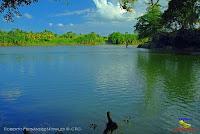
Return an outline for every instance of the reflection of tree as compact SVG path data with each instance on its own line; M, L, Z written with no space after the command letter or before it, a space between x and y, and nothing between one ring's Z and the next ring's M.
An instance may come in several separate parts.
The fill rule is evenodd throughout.
M147 53L138 53L138 58L137 65L143 76L146 83L146 90L145 88L144 92L145 110L148 111L148 115L151 114L156 113L157 109L158 111L159 103L158 96L155 91L154 88L155 90L156 83L159 77L160 71L162 71L158 66L157 64L161 65L163 61L161 60L151 60L155 58L160 58L153 55ZM149 54L150 55L152 56L150 58Z
M164 92L166 92L166 96L170 99L174 99L177 98L182 100L186 102L191 101L194 99L196 90L195 91L194 85L197 80L195 77L194 66L194 64L198 64L200 62L196 62L200 59L195 59L195 57L191 56L187 56L179 55L181 56L173 55L152 54L150 53L140 53L138 56L138 67L142 73L145 79L147 88L145 92L146 99L150 99L155 91L156 86L161 86L160 89L164 88Z
M168 97L173 98L177 98L181 99L186 102L193 100L195 95L194 86L196 79L193 70L193 64L195 61L191 58L193 57L185 56L176 56L174 63L175 63L173 68L170 69L168 74L163 74L164 79L165 90L167 93ZM172 65L174 64L172 63L171 63Z

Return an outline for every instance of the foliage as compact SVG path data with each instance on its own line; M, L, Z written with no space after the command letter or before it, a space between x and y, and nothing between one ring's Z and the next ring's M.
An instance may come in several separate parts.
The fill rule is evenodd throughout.
M38 33L30 32L26 32L19 29L14 29L12 30L7 32L5 31L1 31L0 29L0 46L17 46L36 45L41 45L39 44L48 45L82 45L95 45L108 43L115 44L120 44L137 45L145 42L149 39L138 39L138 35L134 34L130 34L126 33L124 34L117 32L115 32L111 34L107 37L100 36L100 35L93 32L88 34L77 34L72 32L68 32L61 35L58 35L50 31L46 30L42 32L36 32Z
M42 32L35 33L31 32L27 32L17 29L15 29L8 32L2 31L0 31L0 46L20 45L28 45L47 44L63 44L67 45L72 44L86 44L90 45L101 44L106 41L105 40L103 36L102 38L99 34L93 33L83 35L79 35L75 33L69 32L65 33L61 35L58 35L50 31L45 30Z
M196 51L200 51L200 33L199 29L200 9L200 0L170 0L168 4L168 9L163 12L165 13L162 13L158 4L150 5L148 9L146 14L140 17L139 18L137 23L135 27L139 35L139 37L150 37L152 41L147 44L141 45L138 47L149 48L155 48L164 49L177 50Z
M138 35L134 34L129 34L127 33L123 34L119 32L114 32L108 36L108 42L112 44L124 44L133 45L137 45L141 43L144 43L145 40L143 39L144 40L139 40L138 37Z
M71 38L72 39L77 37L76 33L74 33L70 31L70 32L65 33L61 35L61 37L66 38Z
M124 44L125 42L125 40L124 35L119 32L115 32L111 34L108 36L108 42L114 44Z
M195 28L196 23L199 21L200 17L200 0L170 0L168 4L168 9L164 12L162 17L166 27L174 30L185 29L190 29Z
M76 42L78 42L80 44L90 44L94 45L98 43L102 43L105 42L104 38L97 34L93 32L92 33L84 35L82 35L77 38L76 37Z
M159 4L159 0L149 0L148 5L149 5L145 14L138 18L138 21L135 26L135 30L139 35L131 34L122 34L118 32L114 32L107 37L102 37L96 33L92 33L83 35L77 35L76 33L70 32L60 35L58 35L46 30L39 33L27 32L16 29L8 32L0 31L0 45L12 45L35 44L40 43L71 44L99 44L105 42L106 40L110 43L115 44L140 44L146 41L151 40L150 44L146 47L164 48L169 47L180 49L185 48L199 48L200 40L199 41L200 13L200 0L170 0L168 3L168 8L163 12L161 11L161 7ZM5 13L5 20L12 20L14 16L20 14L18 10L19 7L31 4L39 0L0 0L0 13ZM131 13L132 10L132 5L136 0L119 0L121 8L126 10Z
M119 0L121 8L127 11L128 12L132 12L133 11L132 6L132 4L136 2L138 0Z
M161 31L162 27L161 21L161 17L162 13L161 12L160 5L156 4L157 5L150 5L147 10L146 14L145 14L142 16L138 18L138 21L136 25L135 26L135 31L138 32L139 37L142 38L151 37L157 33Z
M0 13L5 13L4 18L6 19L4 20L11 21L12 21L14 16L20 16L19 7L32 4L33 3L39 1L37 0L1 0L0 7Z

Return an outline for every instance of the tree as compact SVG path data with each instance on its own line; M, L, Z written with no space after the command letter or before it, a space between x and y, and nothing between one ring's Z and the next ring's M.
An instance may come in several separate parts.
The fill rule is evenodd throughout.
M93 45L99 43L103 43L105 41L103 37L100 36L100 35L93 32L91 32L91 33L83 35L81 35L77 38L75 39L78 44L89 44Z
M168 4L168 9L164 12L162 17L163 19L163 21L167 29L168 28L173 30L186 29L190 29L194 28L197 22L199 21L200 17L200 0L170 0Z
M12 21L14 16L20 16L19 7L29 5L33 3L39 1L37 0L1 0L0 7L0 13L5 13L4 17L6 21L7 20L8 21Z
M132 12L132 4L136 2L138 0L119 0L121 8L124 9L129 12Z
M78 44L85 44L90 45L101 44L105 42L106 38L99 35L93 32L89 34L77 34L70 32L60 35L58 35L50 31L46 30L45 30L41 32L29 32L23 31L19 29L14 29L12 30L7 32L5 31L1 31L0 29L0 46L12 46L37 45L56 45L61 44L65 45Z
M112 44L132 44L134 45L139 43L138 36L135 34L129 34L127 33L123 34L119 32L114 32L108 36L108 42Z
M160 31L161 31L162 27L161 19L162 13L160 7L160 5L156 3L157 4L153 4L149 5L148 9L147 10L146 14L145 14L142 16L138 18L138 21L136 25L135 26L135 31L138 32L139 36L139 38L142 38L151 37Z
M122 34L119 32L114 32L108 36L108 42L114 44L124 44L125 43L125 39L123 35L124 34Z
M60 37L67 38L71 38L71 39L76 37L77 35L77 34L70 31L70 32L65 33Z

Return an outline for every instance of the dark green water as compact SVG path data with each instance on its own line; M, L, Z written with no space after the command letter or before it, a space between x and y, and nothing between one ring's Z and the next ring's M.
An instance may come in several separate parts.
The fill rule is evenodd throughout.
M119 129L115 132L118 134L171 134L173 130L178 127L179 118L191 118L189 122L193 128L200 128L200 56L194 56L150 53L146 50L112 46L106 46L86 47L80 46L78 47L32 47L28 48L18 47L14 47L0 48L0 134L8 133L10 132L4 131L4 127L35 127L39 128L44 127L60 128L69 127L80 127L81 131L72 132L70 133L93 134L101 134L105 127L107 121L106 116L107 111L111 112L113 120L118 123ZM98 127L94 130L88 126L92 123L96 123ZM129 118L128 124L122 120ZM200 134L200 131L196 131L195 134ZM21 132L12 132L15 133L23 133Z

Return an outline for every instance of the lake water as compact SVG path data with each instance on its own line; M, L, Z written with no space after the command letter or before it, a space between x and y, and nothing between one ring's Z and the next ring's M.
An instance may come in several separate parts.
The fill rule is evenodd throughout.
M189 122L193 128L200 128L200 56L149 53L148 50L138 49L131 47L127 48L120 46L101 46L89 47L79 46L61 47L10 47L0 48L0 134L8 134L12 132L5 131L5 128L20 128L24 127L33 128L66 128L78 127L76 131L67 131L68 133L95 134L101 134L105 127L107 121L106 112L110 110L113 121L117 122L119 127L116 133L123 134L170 134L178 125L179 118L189 118ZM94 130L89 127L91 123L97 124L97 128ZM23 133L18 130L11 133ZM48 131L43 133L56 133ZM194 133L200 134L200 130ZM128 123L123 120L129 119Z

